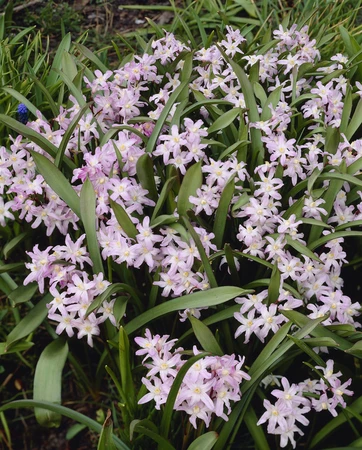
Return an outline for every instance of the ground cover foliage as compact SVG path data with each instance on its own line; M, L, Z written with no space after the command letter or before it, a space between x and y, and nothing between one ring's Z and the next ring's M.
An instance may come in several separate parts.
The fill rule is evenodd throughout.
M150 29L123 40L126 50L111 45L119 60L110 70L105 51L89 51L84 34L75 41L66 32L51 60L40 34L30 28L6 36L11 23L11 5L0 18L2 85L0 105L0 230L2 243L0 273L2 327L0 348L2 377L1 442L9 449L24 408L31 408L42 427L60 427L62 415L69 418L67 440L89 428L97 436L94 448L222 449L227 448L360 448L361 442L362 399L360 362L362 351L360 287L362 204L362 61L356 2L293 2L288 12L269 2L230 2L225 6L206 1L171 7L175 20L163 28L149 20ZM21 367L28 382L25 390L18 381L16 394L8 382Z

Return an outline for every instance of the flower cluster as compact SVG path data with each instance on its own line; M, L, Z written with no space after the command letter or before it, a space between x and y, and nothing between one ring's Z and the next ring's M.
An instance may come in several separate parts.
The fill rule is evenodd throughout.
M271 393L277 400L273 405L268 399L264 400L264 406L266 410L257 423L258 426L268 421L267 431L271 434L280 435L280 446L285 447L289 440L295 449L296 446L295 434L303 435L302 431L297 424L301 424L307 427L309 420L304 416L312 410L319 412L327 409L334 417L337 416L336 406L340 406L345 409L346 405L343 395L352 396L354 393L346 388L351 384L351 379L343 383L340 379L342 372L333 373L334 364L333 360L328 360L325 367L316 366L316 370L320 371L321 377L318 381L309 379L297 384L291 383L283 376L281 382L283 389L274 389Z
M186 412L192 425L197 428L196 420L201 419L208 428L213 414L226 420L231 411L230 402L239 401L241 397L240 386L243 379L250 380L249 375L241 370L245 358L237 358L233 355L224 355L222 356L206 356L194 363L184 377L175 402L174 410ZM143 364L148 370L147 377L141 379L149 392L138 401L139 405L154 400L156 409L166 402L176 376L187 360L182 358L182 348L173 349L178 339L168 340L169 336L154 335L147 329L144 337L136 337L135 341L142 349L137 351L135 355L144 355ZM194 346L194 355L199 353Z

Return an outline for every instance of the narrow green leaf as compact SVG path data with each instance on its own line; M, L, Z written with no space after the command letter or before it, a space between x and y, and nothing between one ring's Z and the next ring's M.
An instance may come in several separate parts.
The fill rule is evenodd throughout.
M3 250L4 258L7 259L10 255L24 239L29 236L29 232L25 232L21 233L12 239L4 245Z
M329 330L324 326L318 325L310 331L311 335L317 338L322 337L328 337L334 340L338 344L340 349L345 351L351 348L353 344ZM297 325L302 328L307 327L311 323L309 318L305 316L301 313L294 311L283 310L282 313L285 316L291 321ZM322 321L326 319L322 318L319 320Z
M214 431L209 431L195 439L188 448L187 450L211 450L217 441L218 437L218 434Z
M184 81L180 83L180 84L171 95L164 107L157 121L151 136L150 137L147 144L146 151L147 153L151 153L154 149L159 135L170 112L172 107L184 89L188 89L189 80Z
M130 238L135 239L138 232L135 226L130 218L128 214L121 205L110 199L110 204L112 208L116 218L119 224L124 231Z
M6 273L8 272L15 271L19 269L23 269L24 268L24 264L22 263L13 263L9 264L1 264L0 267L0 274Z
M121 383L122 389L126 398L127 406L131 412L131 413L135 411L136 405L136 400L135 391L132 373L130 363L131 365L131 357L129 340L124 328L121 326L119 330L119 367L121 378Z
M73 119L67 128L67 129L63 136L56 154L54 163L56 167L60 169L62 164L65 152L70 139L80 120L84 114L91 104L91 102L83 106Z
M202 244L199 236L196 232L192 226L190 222L186 217L182 217L183 222L185 223L190 234L194 241L199 252L202 263L208 280L212 289L217 287L217 282L211 265L208 257Z
M250 405L248 409L244 415L244 420L245 424L254 440L255 448L259 450L270 450L270 448L264 432L262 427L257 425L258 419L259 419L256 414L253 408Z
M277 302L277 301L279 297L280 287L281 277L280 272L277 266L277 264L274 264L271 277L270 279L270 283L268 289L268 303L269 305Z
M306 256L312 259L321 263L323 262L314 253L313 251L312 251L307 247L298 241L294 240L290 235L286 235L285 237L288 245L289 245L295 249L298 253Z
M240 114L241 110L240 108L233 108L225 113L213 122L213 123L208 129L208 135L210 135L215 132L223 129L230 125Z
M68 345L65 339L59 338L52 342L43 350L37 363L34 378L34 401L43 401L61 404L61 378L62 372L68 353ZM35 416L39 424L46 427L59 427L62 415L45 409L35 408Z
M347 139L347 140L351 140L354 135L362 123L362 99L360 99L354 112L352 118L351 118L349 123L345 134Z
M6 404L0 407L0 411L5 411L9 409L28 408L32 408L36 407L41 408L45 408L49 410L62 415L85 425L90 429L98 433L101 433L102 427L101 425L87 416L71 409L60 405L49 402L42 401L26 400L18 400ZM128 446L121 441L118 437L113 435L113 439L117 449L122 450L130 450Z
M348 353L359 358L360 359L362 359L362 341L358 341L350 348L346 350L346 353Z
M173 224L178 220L176 216L166 214L168 215L161 215L157 217L151 222L151 226L152 228L161 226L162 225L168 225Z
M201 187L202 183L202 179L201 160L188 169L183 179L178 195L177 208L179 215L185 215L188 209L192 208L192 205L189 200L189 196L195 196L197 189Z
M219 345L210 329L202 322L191 315L189 317L195 336L201 345L204 351L209 352L216 355L222 356L224 353Z
M81 219L83 223L87 239L87 245L91 259L93 263L93 271L95 274L104 273L103 265L96 232L96 199L94 190L91 181L87 178L82 187L80 194L80 207Z
M21 285L19 286L9 294L9 298L13 303L15 305L26 302L30 300L31 300L38 288L38 284L34 282L29 284L25 286Z
M49 293L41 299L27 314L9 334L6 341L6 351L11 348L14 343L26 337L36 329L43 321L47 315L48 311L46 304L51 301L52 297Z
M158 214L162 208L167 198L167 197L175 182L177 177L173 176L167 180L164 185L162 189L154 209L153 212L151 219L151 226L154 226L154 221L158 215Z
M362 187L362 180L354 176L344 173L343 174L335 172L330 172L326 173L323 173L317 178L322 179L335 179L350 183L360 187Z
M311 358L314 362L320 366L324 367L325 363L323 359L315 352L302 340L295 337L291 335L288 335L288 338L292 340L299 348Z
M175 447L172 446L169 442L169 441L164 438L154 431L144 426L136 424L133 429L133 432L136 432L145 435L149 437L156 442L157 442L162 450L175 450Z
M229 206L234 194L235 187L234 176L230 179L229 179L223 190L216 213L215 218L213 230L215 237L214 241L217 248L222 248L223 239L224 235L226 222L229 209Z
M313 251L314 250L324 244L334 239L348 237L354 237L352 236L360 237L362 236L362 232L356 231L338 231L324 236L308 245L309 249Z
M88 59L95 64L98 68L100 70L105 74L108 70L107 66L105 66L97 56L85 46L84 45L79 43L74 43L75 47Z
M113 422L111 418L111 410L109 410L108 409L106 418L102 428L101 434L98 443L97 450L116 450L116 446L113 441Z
M36 117L37 117L37 113L38 109L23 95L14 89L10 87L2 87L3 91L9 94L21 103L25 104L28 110ZM45 119L43 115L42 114L43 119Z
M129 335L143 326L159 317L171 312L187 309L206 307L218 305L226 302L236 297L251 292L249 291L235 287L219 287L210 290L197 292L171 300L156 306L131 320L125 327L125 331Z
M246 106L248 109L249 122L259 122L260 120L257 103L256 102L251 84L248 77L241 67L229 57L228 57L223 49L219 45L218 48L226 61L230 64L238 79L244 96ZM264 156L264 150L261 139L261 130L255 128L251 128L250 133L253 152L253 157L252 166L254 167L262 163Z
M33 342L22 341L18 342L17 342L8 349L6 347L6 342L1 342L0 345L0 356L2 355L14 353L22 352L27 350L33 346L34 344Z
M36 165L37 169L47 183L54 191L72 210L81 219L80 202L78 195L62 172L50 161L45 156L33 151L30 151Z
M94 311L100 307L104 301L105 301L113 295L118 292L126 292L130 294L134 298L140 302L138 295L132 287L124 283L114 283L109 286L102 294L95 298L89 306L87 310L86 315L87 316Z
M67 33L62 40L56 52L53 62L50 74L48 75L47 80L46 87L50 87L54 86L57 80L58 76L55 70L60 70L61 68L62 56L64 51L69 51L71 43L71 34Z
M155 176L152 158L151 158L149 154L144 154L137 160L136 166L137 176L142 187L148 191L148 194L151 199L156 202L158 197L158 194L155 181Z
M362 396L361 396L351 404L343 413L332 419L321 429L317 431L310 443L309 448L311 449L315 447L322 441L329 436L334 432L338 431L338 428L346 422L350 417L354 417L352 413L361 414L362 412Z

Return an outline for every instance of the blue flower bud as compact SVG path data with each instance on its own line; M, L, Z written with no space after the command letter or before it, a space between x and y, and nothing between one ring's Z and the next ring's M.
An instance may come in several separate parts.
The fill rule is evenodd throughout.
M18 118L19 122L26 124L28 121L28 110L25 104L21 103L18 106L17 110Z

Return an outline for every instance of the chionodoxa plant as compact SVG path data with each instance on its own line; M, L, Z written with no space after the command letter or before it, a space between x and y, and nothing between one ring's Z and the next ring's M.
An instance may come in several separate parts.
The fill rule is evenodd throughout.
M115 70L106 70L95 56L91 58L99 67L93 71L86 68L82 83L70 52L57 76L66 83L70 91L68 103L58 107L59 114L48 121L39 110L36 118L27 115L30 105L20 105L17 119L2 115L0 121L17 132L0 151L0 222L12 238L3 250L5 258L24 242L24 233L33 237L33 248L27 248L22 295L38 299L30 314L41 322L46 314L57 335L66 336L53 342L50 361L64 360L74 339L86 339L88 346L103 349L107 339L104 362L120 396L114 413L120 416L113 443L118 448L144 448L155 440L161 448L222 449L241 440L260 449L292 446L314 448L341 425L350 426L357 436L346 433L340 438L344 446L360 436L352 421L361 421L361 391L358 381L358 360L362 354L357 280L351 276L360 259L362 212L362 139L357 138L362 119L362 85L357 81L362 71L360 60L343 54L323 55L324 38L318 42L309 36L308 26L275 29L271 42L261 43L229 25L218 42L208 41L197 49L168 32L145 47L144 53L131 55ZM33 400L14 402L3 407L35 406L70 415L68 409L42 401L50 381L37 367ZM21 327L30 322L27 315L10 334L4 348L9 351L22 343ZM340 28L347 50L357 45L344 29ZM100 439L111 438L108 418Z

